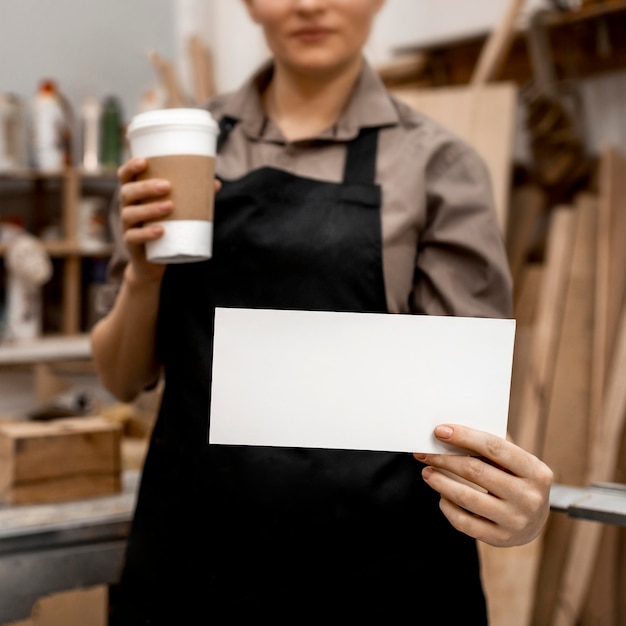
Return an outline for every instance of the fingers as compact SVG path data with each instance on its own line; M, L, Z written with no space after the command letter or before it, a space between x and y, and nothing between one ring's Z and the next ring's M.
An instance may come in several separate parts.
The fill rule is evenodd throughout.
M136 158L131 158L120 166L117 171L117 176L121 184L123 184L132 180L142 173L147 169L147 163L146 159Z
M538 494L538 499L543 499L549 492L553 479L553 474L549 467L535 456L509 441L491 434L458 425L442 425L435 430L436 436L443 441L476 452L476 456L445 454L415 455L417 459L430 466L445 470L477 485L495 496L502 498L518 497L529 500Z
M428 485L441 494L440 508L455 527L472 536L493 545L510 546L526 543L536 537L545 523L549 510L549 495L553 477L552 471L538 458L506 440L490 434L458 425L442 425L435 430L436 437L447 443L476 452L475 456L456 454L414 454L416 458L427 465L423 471L423 476Z
M442 512L455 529L482 542L501 547L514 544L515 540L505 527L501 526L486 518L474 514L459 506L453 502L445 498L441 498L440 503L440 508Z
M460 425L440 425L435 430L436 437L446 443L475 452L477 456L482 457L496 467L504 468L512 474L523 477L537 469L538 459L533 455L505 439L489 433L477 430Z
M147 168L147 163L145 159L134 158L127 161L118 169L118 176L121 183L120 194L121 210L120 214L122 226L127 244L139 244L162 235L162 229L156 227L144 227L144 223L162 219L173 211L173 203L165 197L171 190L171 183L163 179L153 179L137 180L137 177L145 172ZM135 232L129 233L132 228Z
M120 195L122 206L144 203L151 200L160 199L164 198L171 190L171 183L163 179L148 179L144 180L125 182L120 189Z
M471 486L435 468L428 467L423 470L424 478L428 485L440 494L440 509L455 528L483 542L502 547L524 544L536 537L545 523L549 509L547 493L540 497L535 489L522 486L507 497L502 498Z
M126 231L137 226L141 226L145 223L162 219L171 213L173 209L173 203L170 201L158 201L144 204L124 206L120 214L123 230Z
M425 481L429 486L440 493L444 499L463 511L498 524L510 524L506 493L502 497L481 487L479 483L460 477L464 473L471 476L471 472L462 472L458 474L438 468L429 466L423 469L422 475ZM477 467L481 465L480 460L474 459ZM466 462L473 460L465 457Z

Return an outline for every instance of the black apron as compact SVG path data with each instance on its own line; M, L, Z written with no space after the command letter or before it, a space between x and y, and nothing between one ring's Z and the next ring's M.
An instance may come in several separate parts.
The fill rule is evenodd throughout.
M144 469L120 587L121 624L194 623L223 623L216 617L226 611L228 624L244 617L266 617L276 624L325 617L409 616L418 623L426 623L433 610L444 610L446 623L486 624L475 541L454 530L438 509L438 495L421 480L422 465L406 453L208 445L208 434L214 310L215 306L387 313L382 267L381 188L374 184L378 129L364 129L348 146L343 183L332 183L304 178L271 168L258 169L237 180L225 180L216 200L213 257L210 261L167 267L162 287L157 349L165 365L165 391ZM225 141L234 121L223 119L220 144ZM386 365L373 359L370 367L381 369Z

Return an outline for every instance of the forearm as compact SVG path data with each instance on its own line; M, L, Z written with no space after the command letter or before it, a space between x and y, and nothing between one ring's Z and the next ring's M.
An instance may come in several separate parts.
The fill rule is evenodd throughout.
M91 335L92 351L95 367L103 386L122 402L132 401L147 387L155 382L159 376L160 366L156 354L156 331L161 280L141 281L136 279L130 265L126 269L124 280L114 306L111 311L94 326Z

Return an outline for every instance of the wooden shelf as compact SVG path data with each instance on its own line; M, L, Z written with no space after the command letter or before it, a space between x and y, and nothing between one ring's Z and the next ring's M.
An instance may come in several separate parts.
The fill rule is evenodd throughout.
M116 171L106 170L91 171L78 168L69 167L65 170L57 172L45 172L30 168L25 168L10 170L0 170L0 182L7 181L16 180L58 180L68 174L72 175L75 171L82 179L89 180L100 180L116 182Z
M68 241L50 241L48 242L43 242L44 247L50 256L55 258L62 257L71 256L93 258L107 257L111 255L113 251L113 244L104 244L97 247L84 246L76 242ZM0 255L4 255L7 249L7 244L0 244Z
M72 336L48 336L33 340L25 340L0 342L0 366L22 364L45 363L91 359L91 348L89 335L85 333Z
M557 79L562 81L577 80L609 72L626 70L626 1L616 0L574 10L554 13L545 19L548 41ZM426 57L419 75L415 75L415 83L424 86L460 85L469 83L490 32L475 32L456 39L424 42L414 45L404 45L394 51L400 55L420 53ZM498 79L524 85L533 78L533 68L527 44L525 29L520 28L516 34L509 53Z
M91 261L107 260L113 252L113 245L109 243L84 243L79 240L79 206L82 198L95 196L109 202L117 187L117 179L114 172L106 170L94 172L85 171L78 167L69 167L59 173L47 173L29 169L10 172L0 172L0 193L14 194L16 189L19 194L17 202L23 204L26 213L36 214L39 219L32 224L32 232L38 235L49 222L59 226L61 239L43 240L43 244L50 257L54 260L55 274L52 279L57 283L48 293L60 304L60 313L56 314L51 328L49 322L44 331L58 332L71 336L79 334L84 331L87 324L84 301L87 296L83 274ZM47 222L50 197L56 202L56 209L52 211L53 221ZM0 245L0 258L7 252L7 243ZM50 300L45 297L43 307L50 306ZM0 263L0 272L4 270Z

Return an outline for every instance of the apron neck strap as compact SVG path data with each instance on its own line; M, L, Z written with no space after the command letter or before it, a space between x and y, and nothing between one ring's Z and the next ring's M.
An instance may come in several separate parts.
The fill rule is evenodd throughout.
M371 184L375 183L378 137L379 128L362 128L357 137L348 144L344 172L344 183L349 184Z

